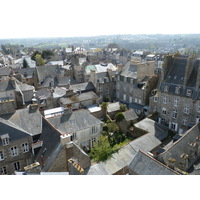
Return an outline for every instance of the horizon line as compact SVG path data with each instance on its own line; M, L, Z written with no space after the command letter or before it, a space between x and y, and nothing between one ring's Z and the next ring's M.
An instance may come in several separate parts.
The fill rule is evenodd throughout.
M18 37L2 38L0 36L0 40L7 40L12 39L10 40L14 39L12 40L19 39L39 39L56 38L83 38L94 37L113 36L122 36L139 35L200 35L200 33L136 33L134 34L113 34L99 35L83 36L44 36L22 37Z

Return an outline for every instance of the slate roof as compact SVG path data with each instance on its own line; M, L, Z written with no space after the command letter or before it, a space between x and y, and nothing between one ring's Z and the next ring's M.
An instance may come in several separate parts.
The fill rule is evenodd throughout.
M194 67L190 76L185 86L184 84L186 67L187 63L187 57L181 56L183 57L174 58L174 63L171 67L163 82L160 83L160 91L163 92L166 85L168 85L169 88L168 93L178 95L176 96L183 96L194 99L200 99L200 91L195 88L196 87L198 71L199 70L200 60L198 59L197 59L193 61ZM192 92L192 95L188 97L187 95L186 95L189 88ZM178 85L179 89L180 87L179 94L175 94L175 90Z
M14 114L5 115L1 116L3 119L7 119L8 120L12 123L19 127L28 133L32 136L39 134L42 132L42 116L38 110L32 110L28 108L24 108L26 109L20 109L16 110Z
M31 136L26 132L26 131L22 129L18 126L12 123L11 121L3 119L4 118L0 118L0 136L4 135L5 134L9 134L10 140L9 138L10 142L21 139L27 137ZM0 139L0 145L2 145L2 141Z
M78 84L70 85L70 90L71 88L74 92L79 91L84 92L91 91L95 91L95 88L92 82L85 82L87 83L82 83Z
M40 89L35 93L35 97L38 98L43 98L44 99L45 98L46 99L50 97L51 97L51 93L50 90L43 88L41 89Z
M180 139L175 142L164 152L160 154L159 155L160 159L162 159L166 164L168 161L168 160L170 157L176 160L175 165L176 167L181 168L180 165L181 159L181 155L185 153L185 154L189 155L189 160L190 158L189 164L190 166L192 159L190 153L191 147L190 149L190 144L194 144L195 146L196 138L200 136L200 123L198 123L186 132Z
M86 66L85 70L86 74L90 74L91 70L93 70L97 73L103 72L107 72L107 69L111 69L113 71L117 71L117 67L112 64L113 63L109 63L105 65L101 64L93 65L90 65Z
M11 90L15 90L14 89L13 85L10 79L1 79L0 82L0 92Z
M48 171L49 167L50 168L56 157L60 152L62 149L62 147L60 143L60 132L53 127L51 125L43 116L42 118L43 130L41 135L40 137L40 141L43 141L43 144L38 154L37 155L36 159L41 165L42 163L41 155L42 157L43 155L45 165L43 169L42 167L42 171Z
M47 119L53 126L64 134L66 133L75 132L84 129L88 127L94 126L98 124L103 123L101 121L89 113L89 111L85 110L79 110L75 111L70 114L65 114L58 116L52 117Z
M137 174L138 175L177 175L180 174L176 172L170 168L163 164L158 161L152 157L140 150L139 150L129 165L129 173L132 174L133 172Z
M130 60L128 63L127 61L127 64L123 67L120 75L123 76L132 78L137 79L137 65L132 63Z
M130 109L124 112L123 113L124 117L126 121L134 120L138 119L138 117L134 110L132 109Z
M55 65L48 65L46 66L36 66L36 69L38 77L39 82L41 82L45 80L46 78L47 77L52 78L56 77L56 74L60 74L62 73L61 70L61 66Z
M13 70L15 73L18 72L24 76L26 78L32 78L34 75L36 70L34 69L36 68L22 68L18 69L13 69Z
M118 152L113 154L112 157L104 162L101 162L93 165L87 169L86 168L84 174L91 175L110 175L114 174L125 167L129 165L133 158L140 149L144 151L144 152L148 152L158 146L161 142L150 134L148 133L136 139L122 147Z
M150 133L155 137L161 141L165 139L168 135L168 128L156 122L155 121L148 118L146 118L144 119L139 122L133 125L136 127L144 130L145 130Z
M116 103L109 103L107 107L107 111L108 113L118 111L120 110L120 106L119 102L114 102Z
M89 100L98 99L99 97L92 91L88 92L87 92L75 95L71 97L64 98L60 98L60 102L63 104L70 104L78 102L81 102Z
M17 84L19 87L18 89L18 87L17 86L15 90L18 91L19 91L19 89L20 88L20 90L23 91L27 91L34 90L34 87L30 85L21 83L22 84Z
M0 76L9 76L11 72L11 69L6 67L2 68L0 68Z
M172 65L167 75L166 74L165 82L171 83L174 84L183 85L185 77L185 73L187 64L187 57L175 57Z

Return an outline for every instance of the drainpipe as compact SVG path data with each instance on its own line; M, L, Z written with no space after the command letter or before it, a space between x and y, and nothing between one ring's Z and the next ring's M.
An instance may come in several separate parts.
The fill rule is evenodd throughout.
M23 105L25 105L24 99L24 95L16 82L15 80L15 82L16 86L20 92L21 93Z

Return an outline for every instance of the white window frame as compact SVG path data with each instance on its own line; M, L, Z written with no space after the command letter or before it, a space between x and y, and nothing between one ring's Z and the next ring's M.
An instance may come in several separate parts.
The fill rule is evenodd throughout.
M197 112L200 113L200 104L198 104L197 108Z
M2 139L2 145L4 146L9 145L9 138L6 138Z
M175 93L178 94L180 93L180 87L178 86L176 87L175 88Z
M179 100L176 96L174 99L174 106L177 107L178 107L178 104Z
M169 85L165 85L164 90L166 92L170 91L169 90Z
M167 104L167 97L165 95L163 98L163 104Z
M182 124L186 126L187 126L187 119L184 118L182 121Z
M126 101L126 94L123 94L123 101Z
M71 142L72 141L76 140L77 136L76 137L76 132L72 133L70 135Z
M15 145L14 147L11 147L11 155L13 156L17 156L18 154L18 149Z
M141 104L141 100L142 99L138 98L138 103Z
M182 111L186 114L189 114L190 112L190 108L188 106L184 106L184 110Z
M132 96L129 96L129 103L132 103L133 101L133 100Z
M92 126L92 134L96 134L97 133L97 129L96 126Z
M191 96L192 94L192 90L191 89L187 89L186 94L186 96Z
M172 118L176 119L178 115L177 112L177 110L173 110L172 114Z
M165 115L167 114L167 112L166 108L163 107L162 110L162 114Z
M28 143L23 143L22 145L22 149L23 153L29 152L29 147Z
M155 103L156 102L158 101L158 97L153 97Z

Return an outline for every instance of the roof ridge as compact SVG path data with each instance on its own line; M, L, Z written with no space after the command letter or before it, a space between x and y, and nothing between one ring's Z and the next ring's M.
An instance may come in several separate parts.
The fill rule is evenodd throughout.
M171 145L165 152L161 153L161 155L165 154L167 152L178 143L190 133L192 129L193 130L195 127L196 129L196 126L200 124L200 122L198 123L188 130L186 132L183 136Z
M151 156L144 152L140 149L139 149L138 153L140 150L141 153L145 155L151 159L155 161L159 164L173 172L179 175L181 174L176 171L165 165Z

